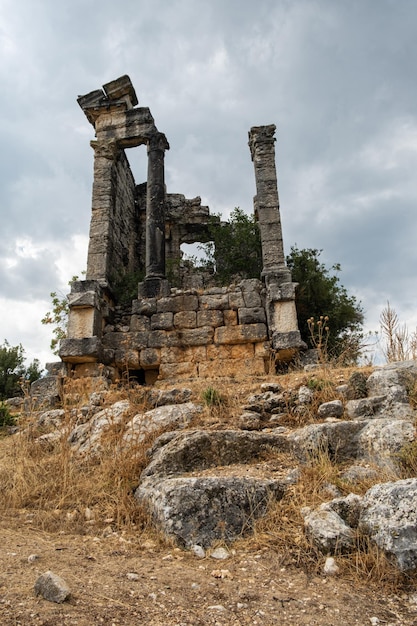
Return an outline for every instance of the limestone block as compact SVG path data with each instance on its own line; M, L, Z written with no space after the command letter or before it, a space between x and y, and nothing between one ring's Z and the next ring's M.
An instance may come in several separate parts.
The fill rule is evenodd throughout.
M229 303L230 309L235 310L236 310L245 306L245 304L241 290L233 292L229 292Z
M120 349L116 350L114 359L117 367L122 370L131 369L140 369L140 364L139 353L137 350L129 349Z
M37 578L34 587L35 596L41 596L48 601L58 603L62 603L70 596L71 592L69 587L65 580L51 571L49 570Z
M276 301L270 304L270 318L269 323L272 331L277 331L281 333L289 332L298 330L298 326L297 315L294 301Z
M104 379L109 379L113 382L117 376L117 371L114 367L104 366L99 363L82 363L74 365L71 374L73 378L80 378L93 377L95 378L102 377L105 383Z
M260 356L265 358L271 356L271 347L269 343L270 342L262 342L254 344L255 356Z
M140 351L140 367L143 369L155 369L160 366L161 358L161 352L159 349L147 348Z
M239 324L266 323L266 316L265 311L263 307L252 307L248 308L238 308L238 314Z
M149 298L147 299L140 299L132 301L132 313L135 315L145 315L149 317L157 312L156 298Z
M197 327L207 326L218 327L224 325L224 321L223 312L219 310L215 310L209 309L211 310L201 310L197 312Z
M207 326L194 329L186 329L177 331L178 339L179 343L175 345L188 346L192 346L207 345L213 342L213 336L214 332L212 327Z
M135 349L138 350L148 347L148 337L153 333L143 332L133 332L125 334L125 337L122 341L123 344L126 344Z
M243 298L245 307L250 308L260 307L262 306L262 302L261 297L258 291L252 290L244 290L243 293Z
M102 347L99 339L96 335L95 337L81 338L69 338L61 340L59 352L59 355L64 362L75 363L91 362L100 360L102 351Z
M148 332L151 328L150 318L145 315L137 315L135 314L131 316L130 325L130 332Z
M56 376L47 376L39 379L33 382L30 389L31 400L33 407L37 409L41 406L47 406L54 407L60 402L62 394L62 380L61 376Z
M184 378L197 377L197 364L188 362L181 363L161 363L159 370L159 379L168 379L172 378L179 379Z
M229 301L229 297L227 293L221 293L217 294L213 294L209 295L205 294L201 295L199 299L200 307L202 309L214 309L221 310L230 309Z
M230 359L245 359L254 357L254 344L249 343L247 344L225 345L211 345L207 346L207 360Z
M163 298L160 298L157 302L157 312L160 313L168 312L177 313L181 311L197 311L198 307L198 296L191 294L182 294Z
M197 363L201 361L205 361L207 357L206 352L211 346L205 347L207 346L191 346L187 347L183 346L177 347L165 347L161 348L161 362L166 363L175 363L188 362Z
M195 311L181 311L174 314L174 327L178 329L191 328L195 328L197 324L197 316Z
M151 330L172 330L174 322L174 317L172 312L166 312L162 313L157 313L151 316Z
M95 335L100 335L101 331L101 316L98 310L94 308L72 308L69 313L67 332L69 338L75 338L80 339L86 337L91 337Z
M237 325L238 321L237 316L237 310L233 310L229 309L231 310L225 310L223 311L224 321L224 325L227 326L233 326Z
M180 333L189 332L192 331L172 331L157 330L149 332L147 339L147 343L148 347L153 348L171 347L176 346L182 345L182 341L179 336Z
M228 326L220 327L215 330L214 338L215 344L235 344L251 342L255 343L267 340L267 329L265 324L257 323L258 324L253 324L233 326Z

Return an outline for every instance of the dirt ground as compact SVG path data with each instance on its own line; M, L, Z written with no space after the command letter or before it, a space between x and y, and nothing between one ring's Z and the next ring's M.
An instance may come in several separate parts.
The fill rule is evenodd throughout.
M227 560L217 560L209 556L202 558L174 547L162 546L152 539L128 538L110 532L90 535L48 534L32 526L30 518L22 515L0 517L0 622L2 626L33 625L51 626L132 625L140 624L181 626L211 624L220 626L287 624L296 626L342 624L346 626L361 624L408 625L417 624L417 594L413 589L394 595L370 585L340 577L310 576L294 566L283 566L283 557L271 549L235 547ZM56 604L34 595L34 584L38 576L48 570L52 570L67 582L71 590L71 597L62 604Z

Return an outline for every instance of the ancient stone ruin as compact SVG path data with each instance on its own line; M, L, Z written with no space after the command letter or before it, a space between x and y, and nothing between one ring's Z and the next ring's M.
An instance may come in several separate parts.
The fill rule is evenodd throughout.
M209 241L209 209L201 205L200 198L187 199L183 195L167 193L164 178L165 151L169 149L167 138L156 126L149 108L139 107L136 93L128 76L123 76L92 92L78 98L78 103L95 130L96 139L90 142L94 152L94 178L92 196L92 210L86 279L73 283L69 297L70 309L67 336L61 343L59 353L68 374L75 376L95 376L104 372L113 379L128 375L149 384L159 379L200 377L237 374L262 375L274 368L277 361L289 361L304 347L298 328L295 305L295 286L284 258L275 162L275 125L253 127L249 133L249 145L255 172L257 194L253 202L261 236L263 267L261 279L243 280L227 287L208 287L203 276L184 276L181 272L181 244ZM138 185L134 179L127 156L127 150L146 145L148 161L147 181ZM138 284L134 298L126 300L127 284ZM176 279L176 288L168 279Z

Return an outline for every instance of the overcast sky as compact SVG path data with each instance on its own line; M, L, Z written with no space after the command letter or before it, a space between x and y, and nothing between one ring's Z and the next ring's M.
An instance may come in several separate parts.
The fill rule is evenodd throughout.
M149 106L159 130L165 133L172 149L166 154L166 181L168 192L201 197L214 213L222 212L225 218L236 205L251 213L255 182L246 136L252 125L277 124L276 158L285 250L291 247L323 249L321 258L327 265L342 264L341 283L363 303L367 329L377 329L380 312L388 300L412 330L417 324L416 272L417 268L417 80L417 1L411 0L73 0L0 0L0 200L1 222L0 253L0 342L22 343L29 358L38 357L42 363L57 359L48 351L52 330L39 322L50 306L50 291L68 292L67 280L85 270L91 205L93 152L89 145L94 132L75 99L126 73L136 88L140 106ZM137 149L127 154L138 183L145 180L145 149Z

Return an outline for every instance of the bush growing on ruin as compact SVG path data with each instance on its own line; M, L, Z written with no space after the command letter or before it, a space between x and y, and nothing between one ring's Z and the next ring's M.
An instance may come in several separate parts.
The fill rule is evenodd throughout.
M293 281L299 284L296 295L296 304L299 327L302 338L310 347L316 347L311 332L311 319L318 320L327 316L328 334L326 338L326 352L329 358L343 358L345 363L355 362L359 356L362 342L363 309L354 296L350 295L340 282L339 275L341 268L338 262L328 269L320 260L321 249L299 249L294 245L285 260L291 272ZM254 216L247 215L240 208L236 208L231 214L228 222L213 221L210 226L211 242L202 245L201 249L205 252L207 266L214 268L217 282L222 285L227 285L237 278L260 278L262 267L262 250L259 230Z

